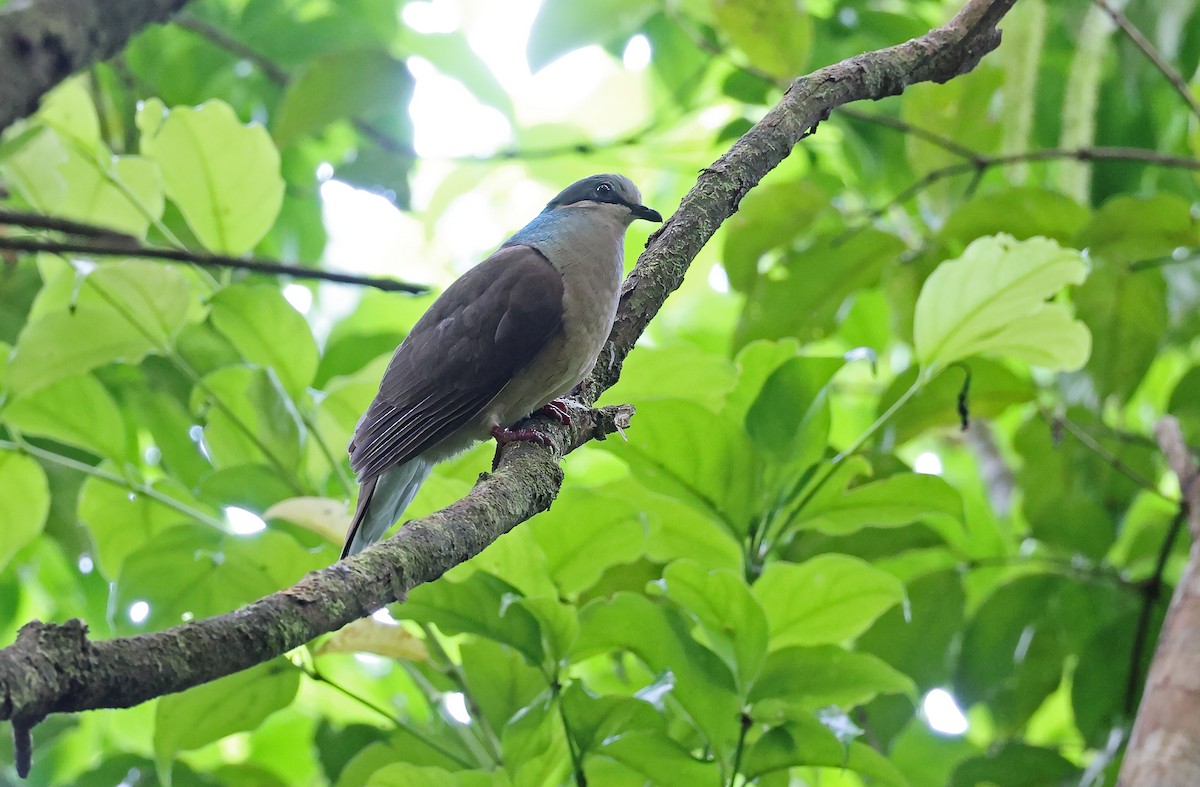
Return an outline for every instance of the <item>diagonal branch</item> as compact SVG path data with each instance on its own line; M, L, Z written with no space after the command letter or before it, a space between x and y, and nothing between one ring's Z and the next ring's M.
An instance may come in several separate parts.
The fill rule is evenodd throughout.
M1112 20L1168 81L1197 117L1200 117L1200 103L1182 76L1165 58L1142 32L1127 18L1123 12L1105 0L1093 0L1094 4L1108 15Z
M502 450L497 472L484 475L467 497L439 512L407 524L396 535L354 557L311 574L295 585L226 615L191 622L162 632L97 642L88 641L82 622L57 625L33 622L23 628L15 644L0 651L0 719L12 719L19 740L49 713L132 705L246 669L404 597L409 590L479 553L492 541L550 505L563 481L558 459L581 444L620 429L631 413L629 408L605 408L576 416L571 427L548 421L542 425L554 444L548 449L519 442ZM838 107L849 102L898 95L910 84L925 81L945 82L971 69L1001 41L996 26L1016 0L968 0L960 13L946 25L903 44L852 58L795 80L778 104L722 157L705 169L672 218L651 240L625 284L614 329L595 369L580 391L580 398L589 405L618 379L622 361L670 293L679 287L692 260L750 189Z

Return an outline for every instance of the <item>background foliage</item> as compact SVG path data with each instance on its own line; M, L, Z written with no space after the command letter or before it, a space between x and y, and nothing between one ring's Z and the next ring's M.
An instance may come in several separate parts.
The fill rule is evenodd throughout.
M1184 543L1174 540L1177 493L1148 435L1157 417L1171 411L1199 441L1197 334L1197 116L1156 65L1089 2L1023 0L1006 20L1004 45L969 76L831 118L755 191L702 255L605 398L639 407L628 441L589 445L566 459L567 483L554 507L401 605L264 666L132 709L53 718L36 728L33 784L453 785L630 784L1111 784ZM440 285L483 256L565 182L596 171L623 171L643 186L647 203L668 213L694 177L778 97L780 79L927 31L955 9L955 2L737 0L542 2L523 54L544 79L514 89L478 51L497 10L482 2L200 0L174 25L146 31L119 57L61 86L0 144L4 205L87 221L170 246L368 269ZM431 299L204 271L170 263L44 254L7 258L0 280L0 640L30 619L84 618L96 637L132 634L234 609L336 559L352 489L343 447L394 346ZM1178 73L1196 74L1200 45L1194 0L1131 0L1124 10ZM488 460L484 446L438 469L409 512L416 516L461 497ZM480 142L449 154L415 120L431 89ZM965 734L935 733L928 691L944 688L967 710ZM1024 152L1136 146L1115 160ZM966 377L970 429L960 430L959 402ZM342 185L390 199L403 215ZM629 265L645 238L632 233Z

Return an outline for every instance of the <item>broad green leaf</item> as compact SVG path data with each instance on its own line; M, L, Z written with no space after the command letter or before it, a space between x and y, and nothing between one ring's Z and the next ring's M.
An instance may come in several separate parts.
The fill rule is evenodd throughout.
M78 501L78 519L90 531L96 565L103 576L111 580L116 580L127 555L147 545L153 545L158 535L172 526L194 521L188 514L146 495L130 493L125 487L92 475L83 484ZM196 502L187 491L171 479L163 479L152 486L159 494L195 507ZM116 468L101 464L101 468L113 473Z
M85 150L94 151L100 147L101 139L100 124L95 105L88 90L87 76L77 75L62 82L44 97L34 118L52 128L63 137L73 140Z
M850 533L865 527L896 527L927 518L949 518L961 523L963 512L961 495L940 477L926 474L902 473L845 490L838 494L815 496L788 525L836 535Z
M948 365L980 353L1008 355L1051 368L1067 370L1078 369L1087 360L1091 338L1084 324L1072 318L1066 306L1045 301L1065 286L1083 282L1087 269L1078 253L1041 237L1019 242L1004 234L977 240L968 247L960 258L940 265L926 281L917 300L914 324L914 345L926 380Z
M546 679L539 668L530 665L517 651L481 636L463 639L459 648L461 663L468 689L487 722L496 730L502 729L513 715L531 703L547 686Z
M215 326L251 363L274 370L287 393L295 400L312 382L318 365L318 350L307 322L283 296L275 286L233 285L224 288L212 298L210 318Z
M541 633L543 650L551 664L557 664L565 660L578 634L579 628L576 606L559 600L555 597L541 596L539 597L512 597L504 599L507 604L517 604L529 612L537 622Z
M673 610L659 606L640 594L623 592L589 603L580 612L580 635L575 645L575 660L620 648L634 653L655 674L671 673L674 679L671 692L691 721L718 754L723 756L732 750L738 731L738 703L732 673L713 652L699 645L689 633L687 622Z
M740 575L727 570L706 571L694 561L679 560L666 567L660 584L665 594L700 625L710 646L725 662L737 679L740 691L744 694L755 679L766 657L767 643L767 622L763 611Z
M759 274L760 260L772 250L788 248L801 232L809 232L815 219L830 208L829 195L812 179L802 178L783 182L764 182L755 187L743 198L736 213L723 224L722 264L733 288L741 292L749 293L762 284Z
M724 524L732 534L745 532L759 498L758 462L749 441L740 427L687 400L657 400L639 405L636 428L628 431L629 441L607 440L603 446L627 462L641 484L681 497Z
M721 773L715 762L706 762L695 756L673 739L660 732L633 730L612 736L597 750L598 754L613 758L641 776L647 784L661 785L665 787L689 787L693 785L718 784Z
M767 274L758 277L749 293L741 314L735 336L735 346L740 347L748 342L759 339L777 339L794 336L807 343L834 332L838 314L846 300L860 290L878 285L885 270L894 266L905 245L897 236L866 228L845 241L834 234L822 237L801 251L791 251Z
M1090 223L1080 231L1077 241L1080 248L1087 248L1090 254L1101 257L1115 264L1124 265L1170 255L1176 248L1200 245L1200 228L1192 215L1188 201L1170 193L1159 193L1148 197L1121 195L1107 201L1096 211Z
M615 695L597 696L588 691L581 681L574 681L561 692L564 713L570 721L573 738L581 751L588 752L595 750L610 738L632 731L647 731L666 735L666 721L662 713L649 702L641 698Z
M300 681L300 671L285 658L280 657L271 661L185 691L160 698L156 703L154 745L155 754L160 763L169 763L176 753L197 748L237 732L255 729L272 714L288 706L296 695Z
M140 156L112 156L106 151L100 156L81 143L64 137L57 131L45 129L4 162L2 168L11 184L39 212L96 224L144 238L148 225L161 216L163 209L163 180L156 163Z
M739 48L746 54L753 66L776 77L793 78L804 73L812 46L814 30L811 18L805 11L804 6L790 0L712 0L717 26Z
M466 771L451 771L434 766L419 766L401 762L387 765L371 774L365 783L366 787L506 787L511 783L504 771L489 772L480 770Z
M1018 741L1005 744L998 750L987 755L969 759L955 769L950 787L976 787L981 784L1007 784L1024 787L1047 784L1063 784L1078 783L1082 775L1080 768L1054 749L1032 746Z
M904 599L904 587L895 577L859 559L840 554L825 554L801 564L770 562L751 589L766 613L770 634L770 649L775 650L791 645L835 644L856 637L868 628L884 612Z
M774 460L801 469L813 465L824 454L829 436L830 420L827 387L832 377L843 365L842 358L798 357L787 361L775 369L766 380L746 415L745 424L747 432L758 447Z
M273 136L280 149L287 147L304 135L321 130L333 121L382 111L406 112L413 88L413 79L406 65L383 50L373 49L354 49L332 53L313 58L290 81L273 119Z
M510 764L513 787L535 787L539 785L564 783L570 771L570 755L563 725L556 707L558 701L550 690L546 690L515 715L504 728L501 737L504 760Z
M201 243L209 250L239 255L250 250L269 230L281 206L284 184L279 172L279 155L266 130L260 126L242 124L230 106L218 100L211 100L195 108L175 107L150 134L143 131L141 142L142 152L158 163L162 170L166 194L174 202ZM153 104L147 104L142 113L155 113Z
M727 392L734 384L735 375L733 366L727 358L707 352L688 342L680 342L666 347L640 346L637 353L630 354L623 363L619 381L602 395L601 404L632 403L639 406L646 400L672 398L690 399L710 409L719 409Z
M98 367L117 361L136 363L154 349L154 343L113 310L94 307L80 307L72 311L52 312L26 324L17 341L8 370L8 389L16 396L29 395L58 381L84 374Z
M1160 269L1130 271L1126 265L1102 259L1095 263L1087 281L1076 292L1073 298L1079 318L1087 325L1093 339L1093 352L1085 369L1101 397L1114 395L1123 401L1130 397L1155 359L1168 327L1167 288Z
M127 632L168 628L192 617L199 618L224 613L288 586L321 564L289 536L270 530L246 536L225 535L208 527L186 525L165 530L126 557L120 571L114 599L118 628ZM149 604L148 615L140 622L128 621L128 609L139 600Z
M526 51L531 70L536 72L566 53L589 44L605 45L625 40L655 11L655 6L638 0L613 0L603 3L582 3L571 0L546 0L540 7L529 36Z
M854 772L872 778L872 783L907 787L908 783L900 772L881 754L865 744L854 742L845 745L829 730L813 717L798 715L785 725L773 728L756 741L747 751L742 772L748 778L760 777L797 766L823 767Z
M204 419L204 444L215 467L237 466L255 462L279 468L282 472L293 471L299 466L302 456L301 443L302 429L293 405L283 390L277 377L268 370L248 367L226 367L205 377L192 392L191 410Z
M536 618L526 609L512 602L517 596L514 588L496 577L476 571L460 583L443 579L415 587L403 605L398 608L396 614L407 619L433 624L446 633L472 633L515 648L533 665L540 665L544 658L540 628Z
M895 412L885 427L897 445L903 444L932 429L961 431L961 415L958 410L959 398L966 380L966 370L939 375L927 383L899 410ZM1025 376L1019 376L1002 363L985 358L973 358L965 364L970 372L970 383L966 398L969 420L997 418L1013 405L1032 401L1037 390L1032 380ZM883 415L918 379L919 369L913 367L896 377L880 397L876 415Z
M6 566L16 552L32 541L42 532L50 507L50 491L45 473L36 461L27 455L0 448L0 488L5 492L0 497L0 522L4 523L0 530L0 568Z
M759 396L768 378L783 364L800 356L800 343L793 338L779 341L754 341L742 348L736 355L736 378L734 386L728 393L722 413L726 417L739 423L744 422L750 409Z
M1049 238L1061 244L1070 245L1079 231L1089 219L1088 210L1067 196L1057 192L1027 187L1013 187L1003 191L979 193L952 213L939 233L938 238L955 255L975 239L999 233L1008 233L1020 241L1039 236Z
M568 485L549 510L529 523L527 528L545 555L545 567L559 594L568 597L590 588L610 566L634 561L642 554L646 516L640 506L624 497L620 488L589 490Z
M906 588L906 602L903 607L894 607L883 614L856 642L856 650L872 653L903 674L910 677L923 689L949 684L959 634L963 627L966 602L963 579L956 570L929 573L909 582Z
M193 302L194 281L190 274L179 266L140 260L125 260L99 266L84 278L78 294L79 307L107 308L124 317L159 347L170 345L181 330L200 309Z
M92 374L62 379L30 395L14 398L0 413L0 422L14 426L24 433L49 437L64 443L84 448L99 456L121 462L132 458L125 422L112 395Z
M775 651L769 656L749 698L754 707L751 714L758 721L770 721L773 717L790 718L797 710L814 711L832 705L849 708L867 703L879 694L894 693L904 694L915 701L918 690L911 679L875 656L846 650L838 646L826 645L814 647L790 647Z

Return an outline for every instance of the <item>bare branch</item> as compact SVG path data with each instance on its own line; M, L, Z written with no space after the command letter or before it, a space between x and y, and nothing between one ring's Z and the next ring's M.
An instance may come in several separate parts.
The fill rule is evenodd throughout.
M519 443L504 447L496 473L485 474L466 498L430 516L407 523L396 535L349 559L307 576L296 585L228 614L188 623L162 632L90 643L79 621L60 626L34 622L23 628L15 644L0 651L0 717L27 728L51 713L133 705L253 666L406 596L409 590L479 553L496 538L550 505L562 483L558 459L581 444L617 430L630 414L627 407L573 413L570 427L539 416L539 428L551 438L552 448ZM654 235L625 284L614 329L594 371L578 392L587 405L617 380L622 361L670 293L678 287L694 257L751 188L837 107L849 102L897 95L916 81L944 82L968 71L1000 43L996 25L1016 0L968 0L961 12L946 25L907 43L852 58L794 81L778 104L722 157L705 170L666 225Z
M46 240L0 236L0 249L30 253L77 254L91 256L119 256L187 262L203 267L244 270L273 275L284 275L301 279L314 279L375 288L384 291L420 294L427 291L427 287L397 280L357 275L250 258L238 258L202 252L143 245L134 238L105 228L79 224L58 218L4 211L0 224L16 224L24 227L54 229L77 235L90 235L92 240Z
M1156 436L1160 447L1179 482L1182 493L1181 508L1187 512L1188 527L1193 539L1188 561L1176 587L1162 628L1137 717L1123 761L1118 783L1127 787L1138 785L1200 785L1200 650L1196 646L1196 632L1200 630L1200 485L1195 462L1189 454L1178 420L1167 415L1156 426Z

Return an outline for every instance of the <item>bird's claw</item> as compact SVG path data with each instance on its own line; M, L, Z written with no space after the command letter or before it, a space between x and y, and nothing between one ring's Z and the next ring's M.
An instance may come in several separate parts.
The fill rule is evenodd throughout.
M498 467L501 450L510 443L517 442L535 442L545 447L552 447L552 441L548 436L531 428L508 429L497 425L491 429L491 434L497 443L497 448L492 465L493 471Z
M571 426L573 422L568 412L569 402L564 399L560 398L552 400L542 407L538 411L556 419L562 424L566 426Z

